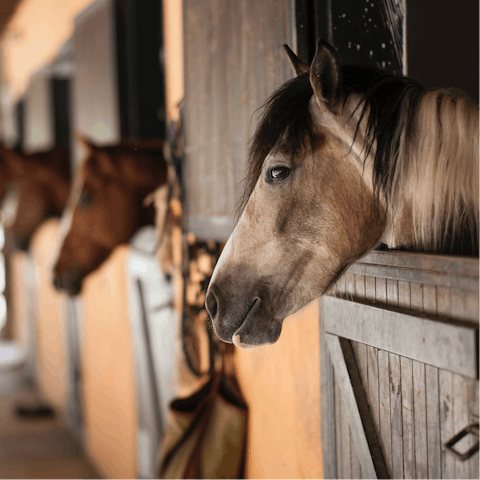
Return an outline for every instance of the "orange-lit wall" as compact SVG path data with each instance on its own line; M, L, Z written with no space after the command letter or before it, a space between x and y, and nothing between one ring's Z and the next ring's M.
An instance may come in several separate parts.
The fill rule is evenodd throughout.
M117 248L101 268L87 277L82 294L84 309L81 321L83 342L82 362L83 394L85 429L85 447L88 455L104 478L136 478L136 390L134 373L133 340L129 311L126 270L126 258L130 247L122 246Z
M74 17L93 0L24 0L18 8L7 27L1 39L2 45L2 67L4 80L9 84L11 93L14 99L21 95L27 86L30 75L51 61L56 55L59 49L68 39L72 35Z
M167 108L167 118L175 121L178 117L178 110L177 105L183 99L184 93L183 47L183 17L182 0L163 0L164 28L165 65L166 98Z
M236 349L236 363L240 386L249 408L246 478L323 478L320 396L320 376L319 319L318 302L314 301L301 311L285 320L281 336L274 345L245 350Z
M52 269L56 253L56 245L59 223L58 219L51 219L41 225L32 239L31 252L35 267L35 299L34 308L36 335L36 366L38 387L43 397L61 414L65 414L68 397L68 352L65 296L57 292L53 286L52 279Z

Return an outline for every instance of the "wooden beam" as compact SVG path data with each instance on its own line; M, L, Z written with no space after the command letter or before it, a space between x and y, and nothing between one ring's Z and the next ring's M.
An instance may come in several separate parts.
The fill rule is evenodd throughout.
M320 315L320 357L321 379L321 400L322 422L322 446L324 477L326 479L334 479L338 478L337 469L336 434L335 421L335 397L334 374L333 367L327 345L324 323Z
M474 379L478 379L478 325L452 324L437 320L426 315L418 316L411 315L388 309L383 306L373 306L332 297L324 296L321 301L321 317L325 323L325 332L369 345L443 369Z
M382 478L389 478L385 463L373 422L370 413L350 341L326 333L326 338L337 381L340 389L349 420L351 433L361 467L362 477L371 479Z
M234 227L233 219L225 216L207 216L203 217L195 216L190 216L187 220L187 231L195 234L198 240L213 240L221 242L228 240L229 237L233 231Z

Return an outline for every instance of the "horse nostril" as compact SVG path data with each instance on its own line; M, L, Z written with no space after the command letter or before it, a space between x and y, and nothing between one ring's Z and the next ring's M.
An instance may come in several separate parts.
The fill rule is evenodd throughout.
M54 271L53 276L53 284L56 289L59 290L61 285L60 277L57 271Z
M215 295L211 288L209 290L207 294L205 305L207 310L213 322L217 314L218 307L218 303Z

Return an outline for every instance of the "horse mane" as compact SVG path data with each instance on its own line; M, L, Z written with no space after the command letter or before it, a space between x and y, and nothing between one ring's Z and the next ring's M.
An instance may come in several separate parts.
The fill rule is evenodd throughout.
M365 124L363 151L366 159L371 154L373 158L373 184L375 196L383 198L394 214L401 197L411 204L413 216L413 248L428 251L455 251L459 244L470 242L465 250L476 252L478 247L478 105L461 92L453 89L426 89L409 77L389 74L375 68L363 66L342 66L342 96L344 105L351 94L358 95L359 100L355 111L359 112L354 141L364 120ZM262 115L250 144L244 189L237 211L237 220L245 207L261 172L264 160L274 148L291 154L294 161L299 161L298 155L309 143L313 146L316 136L313 118L310 111L310 102L313 92L307 72L287 82L269 98L262 108ZM462 238L456 238L459 231Z

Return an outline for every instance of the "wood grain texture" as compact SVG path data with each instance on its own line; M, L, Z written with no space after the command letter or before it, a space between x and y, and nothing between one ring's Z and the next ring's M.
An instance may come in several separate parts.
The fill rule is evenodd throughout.
M245 173L246 148L258 119L254 113L280 85L293 76L282 48L283 43L292 44L290 18L288 0L274 1L241 0L234 2L214 0L201 0L184 4L185 84L186 189L189 202L188 214L192 216L233 216L241 192L241 182Z

